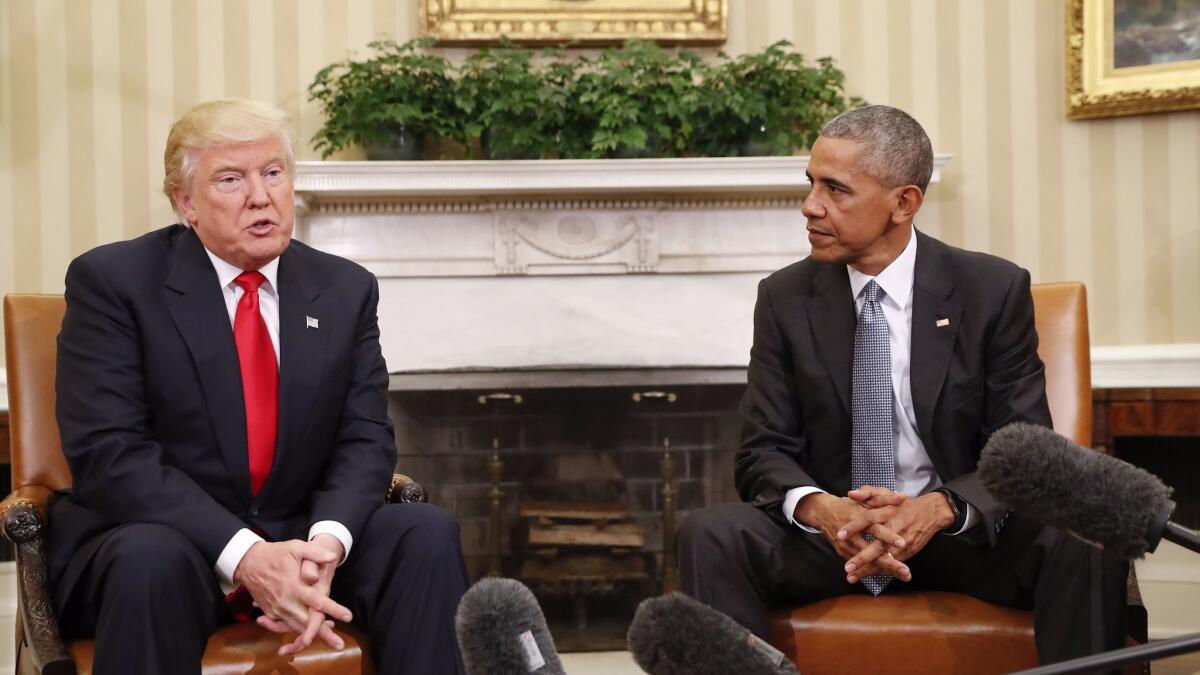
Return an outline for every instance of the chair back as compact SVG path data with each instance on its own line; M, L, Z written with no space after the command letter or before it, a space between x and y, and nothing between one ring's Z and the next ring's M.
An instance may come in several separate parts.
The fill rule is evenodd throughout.
M57 339L65 312L65 300L61 295L9 294L4 297L4 316L11 443L11 468L13 489L30 485L40 485L55 490L69 488L73 481L62 450L55 411L55 388Z
M1055 431L1085 447L1091 447L1092 435L1092 407L1090 357L1086 288L1079 282L1034 284L1031 288L1035 311L1035 320L1039 341L1038 353L1045 365L1046 391Z

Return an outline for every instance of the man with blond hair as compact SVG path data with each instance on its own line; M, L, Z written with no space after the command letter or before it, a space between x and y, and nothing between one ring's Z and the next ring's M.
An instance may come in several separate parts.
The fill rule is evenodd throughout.
M183 222L128 241L98 247L73 261L66 274L67 310L59 339L57 385L58 426L75 487L54 505L48 562L55 603L65 635L96 637L95 673L198 673L207 639L220 624L252 616L269 631L296 634L279 654L299 653L317 640L342 649L333 620L359 624L370 634L374 658L381 673L454 673L462 670L453 631L453 614L467 583L456 524L446 512L427 504L383 505L396 459L393 432L387 416L387 372L378 339L376 279L354 263L294 242L293 152L285 113L250 101L221 100L197 105L175 123L166 142L164 191Z

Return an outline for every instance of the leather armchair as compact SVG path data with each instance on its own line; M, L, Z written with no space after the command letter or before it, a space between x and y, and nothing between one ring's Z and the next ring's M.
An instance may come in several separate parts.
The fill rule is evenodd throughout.
M69 488L73 481L61 448L55 413L56 339L66 307L62 295L7 295L4 300L4 319L7 354L13 490L0 504L4 536L15 545L19 606L15 621L16 674L90 674L94 645L92 640L62 640L47 580L46 531L50 509L56 491ZM203 659L204 674L283 672L292 673L374 672L367 651L366 637L351 626L342 625L337 628L347 647L339 653L318 642L295 657L278 657L276 652L286 639L249 622L224 626L210 638ZM424 502L428 500L422 487L404 475L394 475L387 502Z
M801 607L777 609L770 617L771 643L785 653L805 673L844 672L848 653L867 662L886 663L889 672L935 674L940 673L1001 673L1037 667L1032 612L1003 607L960 594L943 592L889 592L877 598L850 596L832 598ZM1045 363L1048 401L1056 431L1086 447L1091 447L1091 397L1090 354L1085 287L1080 283L1035 284L1032 288L1041 360ZM1129 586L1130 628L1135 640L1146 642L1145 613L1131 566Z

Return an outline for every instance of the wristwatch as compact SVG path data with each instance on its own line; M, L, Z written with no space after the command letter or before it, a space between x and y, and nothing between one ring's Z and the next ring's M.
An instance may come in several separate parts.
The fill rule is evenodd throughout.
M948 489L944 488L938 488L934 491L941 493L946 497L954 516L954 521L940 532L946 534L956 534L960 532L964 526L966 522L968 506L966 501Z

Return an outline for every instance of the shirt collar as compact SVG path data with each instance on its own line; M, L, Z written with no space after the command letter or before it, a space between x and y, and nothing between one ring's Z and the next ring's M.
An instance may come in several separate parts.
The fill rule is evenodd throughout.
M221 289L229 286L243 271L214 254L205 247L204 249L210 260L218 277ZM279 258L276 257L258 270L265 277L268 290L273 294L277 294L277 277Z
M868 282L874 279L888 297L901 309L906 309L911 297L914 280L917 239L914 226L911 226L910 239L902 253L875 277L861 272L847 264L853 299L857 299Z

